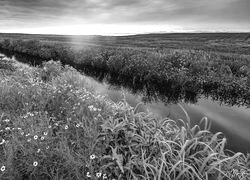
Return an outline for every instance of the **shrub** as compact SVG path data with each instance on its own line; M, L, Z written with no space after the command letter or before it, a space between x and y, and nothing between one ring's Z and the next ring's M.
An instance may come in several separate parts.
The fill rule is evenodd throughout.
M250 68L248 66L244 65L240 67L239 72L240 75L247 76L249 73L250 75Z
M227 65L222 65L219 70L219 74L223 76L230 77L232 77L232 72L229 66Z
M1 59L0 60L0 70L14 71L15 69L13 62L11 60Z
M50 61L43 63L43 69L41 70L41 74L42 80L47 81L48 81L55 77L59 76L62 71L63 67L61 63L62 62L57 61L57 62L50 60Z

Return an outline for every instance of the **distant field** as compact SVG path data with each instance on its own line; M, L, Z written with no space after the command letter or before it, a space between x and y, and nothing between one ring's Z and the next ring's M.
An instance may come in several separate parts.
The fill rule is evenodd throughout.
M173 33L171 34L147 34L143 35L121 36L80 36L58 35L40 35L18 34L0 34L0 39L10 38L13 39L18 39L35 40L55 42L61 42L79 46L79 45L86 46L86 45L93 46L120 47L152 48L162 49L162 48L185 49L205 50L218 52L223 53L234 53L244 55L250 55L250 33Z

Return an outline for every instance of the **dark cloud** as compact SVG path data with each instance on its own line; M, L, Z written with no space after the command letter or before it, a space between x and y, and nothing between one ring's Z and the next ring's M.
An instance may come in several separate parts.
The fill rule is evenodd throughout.
M44 26L49 25L77 23L92 24L98 23L109 24L167 24L167 23L190 27L197 25L197 27L207 24L226 24L234 26L241 25L241 26L250 27L250 0L0 0L0 23L6 25L14 26L13 22L20 26Z
M171 1L160 1L161 3L156 4L148 3L149 6L145 6L141 8L135 7L133 12L123 15L131 21L138 22L173 22L177 21L184 22L182 21L191 22L196 21L201 23L210 22L218 23L225 22L237 22L241 21L249 24L250 14L250 1L248 0L187 0L177 0ZM118 20L123 17L116 16Z

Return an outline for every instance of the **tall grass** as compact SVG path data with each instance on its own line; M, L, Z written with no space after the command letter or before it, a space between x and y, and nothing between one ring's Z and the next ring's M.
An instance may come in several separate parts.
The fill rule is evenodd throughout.
M95 94L94 90L88 86L81 74L69 66L64 67L58 62L51 61L44 64L43 68L25 68L13 70L8 76L1 74L0 86L0 179L40 179L55 180L70 179L74 180L81 179L176 179L250 179L250 171L247 156L241 153L225 153L225 146L226 140L220 133L212 134L209 130L209 121L204 117L200 126L190 127L188 123L183 121L176 122L168 118L160 119L151 114L139 112L137 107L131 107L124 101L117 103L112 102L108 98Z
M216 94L229 94L234 98L237 94L237 99L245 99L248 104L250 100L249 95L250 69L248 56L236 54L223 54L212 52L191 49L187 50L181 49L163 49L159 50L151 48L145 49L98 47L86 48L77 50L66 43L60 43L46 42L34 40L24 40L6 39L0 41L0 48L33 56L48 60L50 59L59 60L64 64L70 65L78 69L93 69L97 72L107 72L114 75L119 79L125 79L132 82L133 86L137 84L142 84L148 86L164 87L167 84L171 86L180 87L180 91L205 92L211 95Z

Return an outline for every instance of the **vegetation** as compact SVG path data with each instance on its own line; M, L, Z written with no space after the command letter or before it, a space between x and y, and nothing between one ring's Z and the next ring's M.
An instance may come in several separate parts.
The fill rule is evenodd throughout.
M146 34L127 36L81 36L59 35L19 34L0 34L0 39L12 39L19 40L17 39L28 40L36 40L41 41L45 43L61 43L76 47L94 46L97 47L118 47L127 48L125 47L134 48L153 49L157 50L168 49L187 49L200 50L218 53L222 54L224 56L229 57L233 55L250 55L250 33L174 33Z
M201 92L205 94L229 94L230 97L236 97L243 100L245 104L250 104L250 65L250 60L247 54L240 55L231 53L227 54L221 52L214 52L206 50L182 49L161 49L149 48L145 49L141 48L127 48L99 47L77 48L73 45L66 43L62 43L46 41L9 39L0 41L0 48L29 55L47 60L51 59L55 60L59 60L64 64L68 64L79 70L88 69L98 72L106 72L116 77L121 80L131 81L132 87L140 84L145 87L157 86L157 88L166 87L177 88L181 92Z
M14 70L1 69L0 94L0 179L42 179L55 180L70 179L74 180L81 179L183 179L250 179L249 157L241 153L228 153L224 150L226 139L219 133L213 134L209 131L210 123L205 117L200 126L190 127L188 122L181 121L177 122L170 119L157 119L154 115L138 112L136 107L131 107L125 102L115 103L106 98L95 93L86 83L82 75L70 66L62 66L60 62L49 61L43 64L43 68L22 66Z

